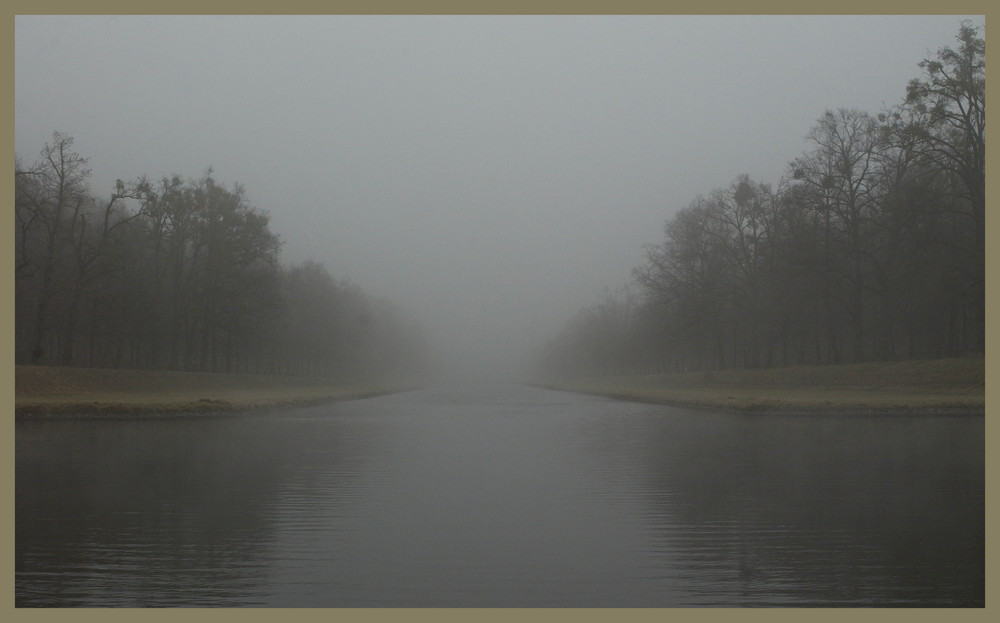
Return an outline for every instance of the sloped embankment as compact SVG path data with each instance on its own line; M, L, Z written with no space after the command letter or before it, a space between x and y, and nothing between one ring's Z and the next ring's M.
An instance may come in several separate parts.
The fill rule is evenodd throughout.
M82 415L157 415L238 411L265 407L361 398L406 389L402 386L341 382L323 378L178 372L29 366L16 366L15 371L15 412L18 417Z
M733 370L630 376L551 379L536 384L547 388L606 396L620 399L749 412L838 412L862 413L985 412L985 363L983 357L952 359L852 364L835 366L805 366L760 370Z

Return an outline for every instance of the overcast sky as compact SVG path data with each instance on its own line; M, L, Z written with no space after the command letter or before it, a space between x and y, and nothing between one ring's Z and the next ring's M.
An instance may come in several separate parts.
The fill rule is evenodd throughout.
M425 16L193 17L17 16L15 20L15 150L20 159L31 163L55 129L72 135L78 152L91 158L93 193L107 196L116 178L180 176L198 179L210 165L219 184L242 183L250 203L271 215L271 229L282 238L285 266L311 258L374 296L390 299L419 322L454 370L499 370L560 329L581 307L599 302L603 290L629 284L631 268L642 263L642 244L662 242L664 222L699 195L727 185L740 173L776 185L790 161L808 148L803 138L826 109L857 108L874 113L901 100L920 60L954 44L962 18L984 23L976 16L792 17L584 16Z

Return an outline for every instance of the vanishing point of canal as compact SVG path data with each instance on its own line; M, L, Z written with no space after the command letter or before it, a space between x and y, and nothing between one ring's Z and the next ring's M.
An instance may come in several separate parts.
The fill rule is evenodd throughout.
M233 416L135 420L20 421L16 425L16 606L536 607L841 606L985 606L985 431L984 416L736 415L611 400L518 386L439 387L362 400Z

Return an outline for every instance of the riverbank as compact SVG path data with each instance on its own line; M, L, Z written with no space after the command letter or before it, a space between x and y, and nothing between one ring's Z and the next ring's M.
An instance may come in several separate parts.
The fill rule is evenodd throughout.
M15 366L15 415L19 418L41 417L100 416L160 417L174 415L238 412L265 408L357 399L413 389L405 384L350 383L315 377L287 377L263 375L211 374L207 373L28 366Z
M940 413L944 412L985 413L985 363L983 357L969 358L917 361L868 363L832 366L805 366L759 370L730 370L630 376L563 378L533 383L537 387L603 396L626 400L743 412L791 413L829 412L862 413Z

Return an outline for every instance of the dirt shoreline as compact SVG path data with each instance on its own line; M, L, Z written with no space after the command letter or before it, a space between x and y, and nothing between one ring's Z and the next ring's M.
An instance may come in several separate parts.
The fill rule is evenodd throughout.
M386 389L357 392L315 398L304 398L290 397L272 400L230 400L201 398L196 401L169 402L152 400L148 402L102 401L26 401L15 406L15 416L17 420L32 419L101 418L114 419L126 417L154 419L172 417L182 417L232 415L277 408L305 406L351 400L356 400L405 391L401 389L395 390Z
M556 384L532 384L532 386L550 390L604 397L610 399L730 413L783 415L985 415L985 403L975 400L921 404L883 404L862 401L830 400L819 397L813 401L786 401L779 398L769 401L735 402L720 393L714 396L708 393L702 398L697 400L674 397L566 387Z
M614 399L743 413L794 414L874 414L897 415L935 414L985 414L985 381L984 358L877 363L754 370L735 370L644 375L552 379L532 384L547 389L602 396Z
M353 382L317 377L284 377L265 375L244 375L18 366L15 370L15 419L96 418L150 418L183 417L236 414L266 409L360 399L413 389L415 385Z

